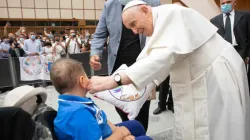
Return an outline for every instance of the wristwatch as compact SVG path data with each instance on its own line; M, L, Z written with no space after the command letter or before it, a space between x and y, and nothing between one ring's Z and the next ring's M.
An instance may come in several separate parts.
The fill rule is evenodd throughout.
M121 80L121 75L120 77L119 73L118 73L114 75L114 81L119 85L117 86L121 86L122 85Z

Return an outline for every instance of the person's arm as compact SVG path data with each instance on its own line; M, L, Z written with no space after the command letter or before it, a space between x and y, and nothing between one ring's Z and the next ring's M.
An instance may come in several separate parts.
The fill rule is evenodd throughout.
M66 48L68 48L72 38L71 35L68 39L67 41L66 39L66 46L65 44Z
M92 41L91 42L91 49L90 53L91 59L90 57L90 62L89 62L92 69L96 71L101 69L101 62L100 62L104 46L106 42L109 35L109 33L106 22L107 13L106 12L106 6L104 3L104 8L101 15L100 19L95 32L93 36L94 37Z
M47 29L44 29L44 35L48 36L51 35L47 33Z
M9 49L5 50L7 49L3 49L1 50L5 53L9 52ZM12 49L11 47L10 49Z
M30 55L33 54L28 51L28 44L26 39L24 42L24 50L27 55Z
M61 45L63 49L66 49L66 47L64 42L60 42L60 46Z
M80 40L77 36L76 39L76 41L78 48L81 48L81 45Z
M174 54L171 50L166 47L162 47L164 48L156 48L152 50L151 51L147 57L136 62L131 66L124 71L120 72L119 73L121 77L122 86L123 85L125 85L132 84L139 89L141 89L145 87L151 82L155 81L156 80L160 83L166 79L169 74L169 71L171 67L175 62ZM103 77L93 76L91 79L90 85L88 87L90 91L88 92L92 93L95 93L101 91L112 89L118 86L116 82L114 81L114 77L113 75L111 76Z
M18 31L14 34L18 36L19 36L21 31L21 29L17 30Z
M100 16L99 22L96 28L95 32L93 36L93 39L91 43L91 51L90 56L96 55L101 56L102 54L103 49L104 45L106 42L108 35L109 37L109 32L107 27L106 20L107 15L106 10L106 6L104 3L104 8L102 12L101 17Z
M8 29L9 24L7 22L6 25L4 27L4 36L7 36L8 34L7 27Z
M38 45L39 49L39 53L36 55L38 55L41 54L39 55L43 54L44 50L42 46L41 42L39 42L39 47Z
M108 120L108 124L112 130L114 132L117 127L118 126L116 126L112 123L109 121Z
M128 84L132 82L136 87L140 89L146 87L149 83L154 81L155 80L156 80L160 83L166 79L169 74L170 69L175 62L174 54L170 49L166 47L167 48L158 48L154 49L150 52L149 56L144 59L138 61L132 65L132 66L125 70L123 74L121 74L122 78L122 83L124 84ZM125 78L126 76L127 74L127 78Z
M54 42L52 46L53 50L53 54L55 55L56 54L56 50L57 42L55 42L55 44Z

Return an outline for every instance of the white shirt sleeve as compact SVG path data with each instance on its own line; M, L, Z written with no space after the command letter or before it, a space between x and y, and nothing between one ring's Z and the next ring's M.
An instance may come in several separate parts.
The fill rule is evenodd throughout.
M125 71L126 75L131 79L135 87L138 87L136 88L141 89L145 87L150 83L156 80L160 83L166 79L169 74L170 69L173 64L175 63L175 59L174 54L169 48L165 47L163 48L156 48L151 51L148 56L143 59L141 59L139 60L127 69Z

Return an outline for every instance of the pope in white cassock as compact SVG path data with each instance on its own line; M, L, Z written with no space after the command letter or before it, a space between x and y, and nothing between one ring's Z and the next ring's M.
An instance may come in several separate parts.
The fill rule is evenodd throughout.
M137 59L137 62L126 70L114 76L100 77L92 77L89 87L91 93L114 88L118 86L120 82L124 85L133 83L138 89L143 88L151 82L156 80L160 83L170 74L171 79L170 81L173 92L175 115L175 127L174 138L177 140L250 140L250 105L246 69L243 61L231 44L225 41L221 36L217 34L217 28L201 15L194 10L173 4L160 6L153 8L141 1L132 1L124 8L122 16L124 25L135 33L143 34L148 36L147 43L145 47Z

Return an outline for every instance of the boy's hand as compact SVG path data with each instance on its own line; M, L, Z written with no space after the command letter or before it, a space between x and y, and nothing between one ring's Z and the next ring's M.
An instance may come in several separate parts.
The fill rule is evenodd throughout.
M109 121L107 121L108 124L112 130L113 133L117 127L118 126L116 126L112 123Z
M130 132L126 127L122 126L120 127L116 127L115 132L120 133L124 138L132 134Z
M123 140L135 140L135 137L132 135L128 135L130 136L126 136Z

